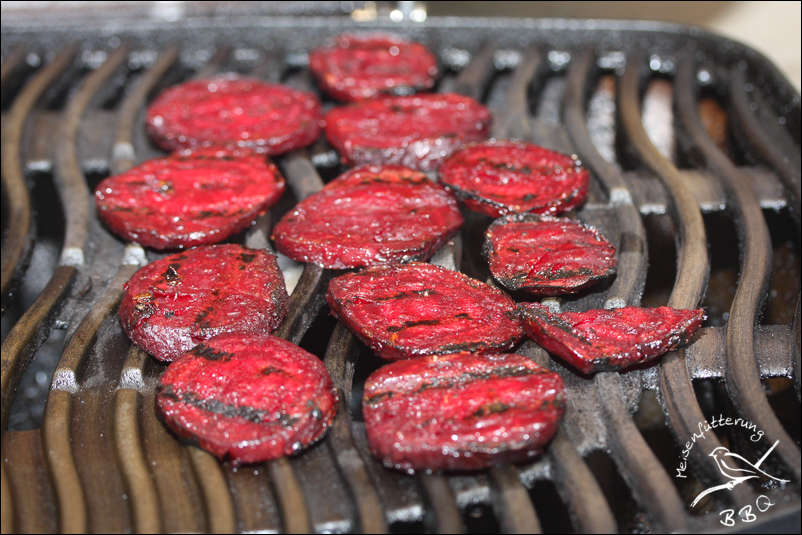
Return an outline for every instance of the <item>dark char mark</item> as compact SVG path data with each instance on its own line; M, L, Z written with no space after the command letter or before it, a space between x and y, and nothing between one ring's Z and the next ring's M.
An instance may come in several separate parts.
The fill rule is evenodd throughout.
M217 351L210 347L204 344L199 344L189 351L189 353L211 361L228 361L233 357L233 353L221 351Z
M292 427L301 419L284 413L280 413L277 418L272 418L272 411L265 411L246 406L235 406L224 403L217 400L202 398L192 392L185 392L177 395L169 384L159 390L159 394L175 401L188 404L204 411L222 415L228 418L241 418L255 423L266 424L278 424L284 427Z

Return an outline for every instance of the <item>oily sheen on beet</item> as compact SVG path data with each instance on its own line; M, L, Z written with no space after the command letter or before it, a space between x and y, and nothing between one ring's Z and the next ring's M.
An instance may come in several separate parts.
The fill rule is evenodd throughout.
M200 247L166 257L151 263L137 271L126 284L119 309L120 322L126 334L140 347L158 359L168 361L173 360L197 344L223 333L236 333L242 335L269 333L277 328L287 313L288 298L283 277L278 268L275 256L265 251L246 248L235 244Z
M174 249L219 242L244 229L256 218L279 199L285 188L284 180L278 169L264 157L249 151L236 150L199 149L191 151L181 151L164 158L150 160L122 174L107 178L100 183L94 193L99 216L115 234L144 246L159 250Z
M321 438L333 421L337 408L337 394L327 370L320 359L287 341L266 334L244 335L220 335L198 345L170 364L160 379L156 396L157 407L167 425L178 435L196 441L200 447L222 459L228 457L236 464L260 462L298 452Z
M488 260L491 273L504 287L513 290L522 290L535 295L548 296L575 293L615 274L616 263L615 248L594 227L567 219L529 214L515 214L498 219L491 224L485 234L483 252Z
M555 433L564 410L564 388L560 376L517 354L488 354L459 353L447 355L429 356L391 363L375 371L366 381L363 399L363 412L371 452L387 466L411 472L415 470L470 470L484 468L497 463L523 461L539 453Z
M348 164L395 164L426 171L436 169L444 159L465 144L486 139L489 132L491 117L489 110L471 98L455 94L421 94L413 96L387 97L359 102L348 106L332 109L325 117L325 129L326 137Z
M523 337L522 329L515 315L515 303L504 293L489 285L460 273L426 263L378 266L332 279L327 292L327 300L333 313L381 357L392 360L435 354L444 354L462 351L495 352L511 349Z
M455 198L443 188L427 179L422 173L400 166L364 166L349 171L329 183L319 192L306 198L284 216L274 228L273 237L277 249L289 257L300 262L311 262L329 268L341 269L407 261L413 259L426 260L457 232L463 221Z
M554 215L573 209L583 203L587 195L589 175L575 157L552 151L532 144L515 141L492 141L467 147L450 156L439 169L440 181L455 193L471 209L496 217L507 214L529 212Z
M589 374L601 371L619 370L650 361L685 344L706 319L703 309L688 310L665 307L650 308L628 307L610 310L590 310L583 312L552 313L545 305L530 303L521 306L525 330L532 339L545 349L582 373Z
M438 71L435 57L426 47L418 43L413 43L392 35L371 34L369 35L340 35L330 44L312 51L309 55L309 66L324 91L335 98L344 101L353 101L372 98L391 91L408 91L431 89Z
M311 144L320 133L321 109L320 103L315 95L280 85L269 84L257 79L230 75L206 79L193 80L170 88L160 94L147 111L146 125L149 135L158 145L167 150L208 146L238 147L272 155L280 154Z

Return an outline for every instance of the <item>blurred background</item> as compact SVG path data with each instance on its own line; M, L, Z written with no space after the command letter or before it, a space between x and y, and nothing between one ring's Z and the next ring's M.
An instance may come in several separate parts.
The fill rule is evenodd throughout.
M177 21L187 16L224 16L245 12L249 13L303 16L312 13L331 16L350 16L364 20L388 16L396 22L419 22L430 16L606 18L654 20L696 25L743 42L757 49L770 58L799 90L800 86L800 2L723 1L715 2L626 2L622 1L590 2L581 1L571 2L450 2L440 1L418 2L414 1L268 2L217 1L199 2L169 1L156 2L62 1L5 1L0 4L4 26L17 23L42 24L49 20L64 23L74 19L85 23L91 19L100 20L105 16L148 18L152 17Z
M494 16L634 19L655 20L696 25L745 43L760 51L772 60L799 90L800 86L800 45L802 38L800 1L767 1L669 2L641 2L619 1L595 2L580 1L568 2L457 2L432 1L424 2L428 16L450 15L487 17Z

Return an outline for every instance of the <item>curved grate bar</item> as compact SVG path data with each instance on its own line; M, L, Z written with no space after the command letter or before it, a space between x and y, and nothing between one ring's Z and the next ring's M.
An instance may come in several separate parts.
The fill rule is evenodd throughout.
M48 320L54 316L58 305L62 300L71 286L78 271L72 266L58 266L48 283L32 305L17 322L7 336L2 345L2 429L5 433L8 414L16 387L35 350L35 346L39 345L46 337Z
M418 478L434 514L433 522L435 526L435 531L439 533L445 533L460 534L465 532L459 509L456 500L445 476L437 474L433 474L421 473Z
M747 82L744 69L736 68L731 72L732 80L729 85L730 101L734 119L739 123L739 135L745 139L748 145L755 148L759 156L773 168L782 182L792 211L798 226L802 217L802 210L800 196L802 196L802 175L800 169L800 160L798 150L795 154L790 154L780 148L765 129L753 111L746 93Z
M5 87L6 83L10 78L11 73L17 69L23 61L27 52L25 46L19 45L12 50L2 62L0 69L0 86Z
M511 83L505 94L505 102L509 104L502 112L502 120L494 124L494 136L498 138L512 138L530 139L532 130L529 107L529 86L543 64L541 49L533 47L527 50L513 74ZM614 527L615 523L602 493L584 461L577 455L573 445L558 431L549 449L549 458L552 465L559 465L554 468L565 472L565 479L556 483L559 487L564 480L568 487L575 488L582 487L600 497L592 515L585 511L574 516L581 521L575 525L589 525L591 529L604 531L606 527ZM519 479L510 477L507 467L500 467L491 471L491 476L499 489L500 495L493 504L499 513L504 529L511 532L531 532L540 531L540 524L530 499ZM560 497L569 502L567 506L572 512L581 509L582 505L573 500L586 501L584 497L565 490ZM555 443L563 455L552 453Z
M117 459L123 475L131 505L134 531L140 533L156 533L162 531L156 487L149 470L144 450L137 416L140 402L140 390L144 387L142 373L142 368L148 356L144 351L132 345L123 366L119 388L116 393L114 405L114 437L117 450Z
M704 292L709 272L705 229L697 201L684 186L680 174L671 162L665 158L651 142L642 124L639 94L641 70L644 63L644 52L635 50L628 59L626 68L617 88L617 105L623 129L641 161L657 174L670 194L670 212L678 230L677 243L678 257L677 276L667 305L677 308L693 308L698 306ZM660 398L671 429L679 443L683 443L697 431L697 426L706 420L696 398L684 357L685 350L679 350L663 357L660 364ZM721 473L707 461L705 451L711 451L721 443L710 433L700 442L707 446L692 449L691 454L698 468L697 473L708 481L721 481ZM737 487L733 493L742 492Z
M551 466L557 490L567 507L573 524L582 532L591 533L614 533L618 531L615 519L610 508L598 483L582 457L578 453L570 440L561 427L549 447L548 455L551 461Z
M483 44L471 59L467 66L463 69L454 81L451 92L458 93L472 98L481 102L483 90L495 71L493 63L496 46L493 42L488 42Z
M494 495L494 507L497 511L496 515L500 520L501 530L505 533L521 534L530 533L541 533L541 526L528 493L521 483L518 471L510 465L495 465L490 471L490 476L497 491Z
M524 51L520 62L513 73L509 88L505 96L504 107L493 115L492 137L499 139L529 139L532 129L530 120L529 101L529 88L533 80L539 72L543 65L543 53L539 47L533 46Z
M70 66L78 49L74 44L64 49L56 58L34 75L32 79L16 98L8 115L3 122L2 157L2 187L7 202L3 209L7 211L8 228L3 241L0 293L5 301L11 282L30 247L32 230L31 215L31 198L25 183L21 155L24 126L35 103L56 78Z
M608 193L611 207L617 214L619 239L617 278L608 292L607 306L637 305L642 294L646 275L645 233L638 210L634 205L628 187L619 171L599 154L590 138L585 121L585 97L595 57L593 49L584 49L573 61L567 76L564 117L569 133L580 155L594 172ZM608 438L612 457L642 507L650 512L666 530L677 531L687 529L683 504L669 477L635 425L625 402L622 381L617 372L598 373L594 378L602 413L608 423Z
M720 179L731 201L730 205L742 246L740 276L731 307L727 328L726 375L727 391L741 412L753 422L759 422L771 444L778 440L777 452L798 482L802 474L799 450L774 413L763 390L755 356L755 327L762 302L766 296L771 270L771 244L768 230L760 207L749 186L749 178L741 173L711 139L702 125L696 110L695 61L689 53L680 63L677 75L677 114L695 148L694 156L711 168Z
M329 433L328 444L333 455L348 484L356 505L359 523L359 530L364 533L387 533L387 525L379 496L371 481L363 459L356 448L349 423L351 418L347 401L351 399L351 393L355 364L352 358L355 347L355 338L343 324L338 322L328 345L324 361L340 394L338 413Z
M216 74L223 68L231 53L231 46L223 46L215 50L215 52L202 68L197 71L191 78L196 80L209 77Z
M115 139L111 161L111 168L112 174L119 174L125 172L135 165L136 159L136 153L133 139L137 117L151 91L177 60L179 51L177 47L170 47L161 53L156 61L141 78L124 99L120 106Z
M62 204L67 209L65 214L66 224L65 236L60 263L66 265L82 266L84 262L84 249L88 239L91 195L88 188L78 160L76 140L82 116L94 96L103 85L126 60L128 51L127 47L123 45L110 54L101 67L91 73L71 98L62 119L59 140L56 147L55 164L55 178Z
M60 530L68 532L82 532L88 530L87 507L86 499L73 456L71 432L72 396L79 392L78 378L79 368L94 340L101 323L109 316L120 298L123 284L128 280L138 266L122 265L102 296L85 317L68 343L54 373L45 413L43 433L47 458L56 492L60 517ZM106 459L85 459L89 462L105 462ZM104 511L96 511L99 516L103 516Z

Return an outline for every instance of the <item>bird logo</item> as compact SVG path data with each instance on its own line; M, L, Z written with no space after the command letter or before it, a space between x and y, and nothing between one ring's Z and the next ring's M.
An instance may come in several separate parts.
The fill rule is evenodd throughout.
M739 454L733 453L723 446L717 447L708 455L714 459L721 474L730 481L708 488L698 494L690 506L693 507L704 497L710 493L725 489L731 490L740 484L748 480L758 478L774 481L780 483L786 483L790 481L773 476L760 468L762 464L778 444L778 439L757 462L752 463Z

